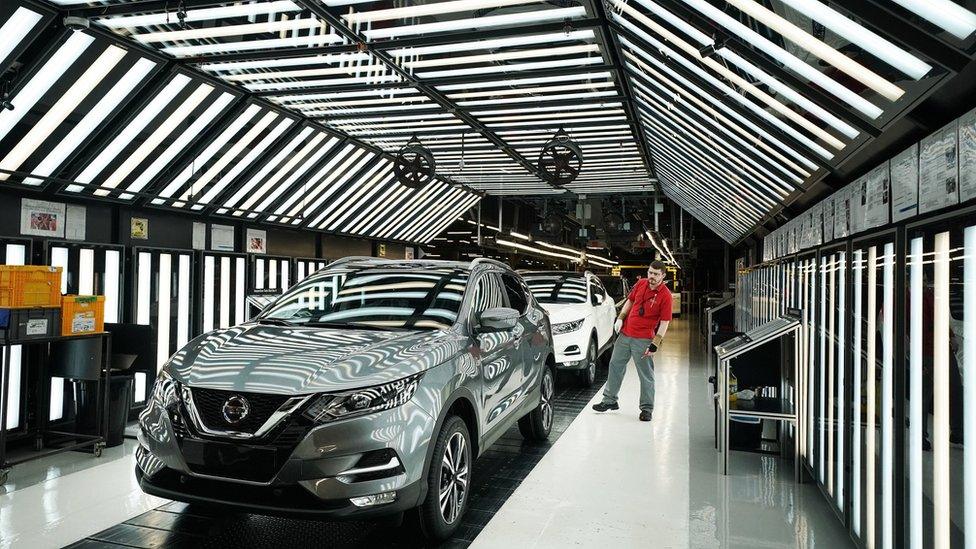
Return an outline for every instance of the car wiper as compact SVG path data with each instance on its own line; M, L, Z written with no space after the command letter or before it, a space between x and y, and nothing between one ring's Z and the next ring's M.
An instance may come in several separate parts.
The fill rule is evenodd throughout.
M406 331L406 328L389 326L377 326L365 324L334 322L323 321L319 322L309 322L303 325L310 327L322 327L348 329L356 329L382 331Z
M291 326L295 325L294 323L283 319L275 318L260 318L255 321L259 324L269 325L284 326Z

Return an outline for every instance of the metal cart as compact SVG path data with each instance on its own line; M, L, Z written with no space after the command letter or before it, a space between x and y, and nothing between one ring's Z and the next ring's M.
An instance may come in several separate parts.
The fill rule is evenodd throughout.
M0 395L4 395L0 409L0 485L6 483L10 468L15 465L60 453L90 447L94 457L100 457L108 434L108 404L110 380L111 334L103 332L83 335L46 337L21 340L6 338L0 339L0 346L4 351L0 360ZM26 456L11 460L7 460L7 400L10 371L11 348L15 345L29 346L46 345L49 349L51 343L77 340L87 338L99 338L101 342L101 361L99 369L96 411L96 425L101 434L89 435L49 428L48 411L50 407L50 392L49 385L44 387L41 391L42 398L37 399L35 415L37 426L29 429L35 440L34 448L36 451ZM42 385L49 379L48 374L49 350L39 365L41 369L39 380ZM71 442L50 447L46 447L51 437L71 438Z
M803 380L799 376L800 351L797 337L802 326L798 311L792 310L785 316L777 318L716 347L719 377L717 399L718 411L717 418L718 444L722 457L722 470L727 476L730 450L729 429L731 418L770 419L794 425L795 430L791 439L793 450L795 481L800 482L799 440L804 428L797 412L797 404L801 404L804 393L802 389ZM732 359L782 337L794 337L792 366L793 370L792 378L796 384L793 402L786 398L789 394L786 381L782 380L777 398L758 397L750 401L729 401L729 377ZM780 433L780 441L786 438Z

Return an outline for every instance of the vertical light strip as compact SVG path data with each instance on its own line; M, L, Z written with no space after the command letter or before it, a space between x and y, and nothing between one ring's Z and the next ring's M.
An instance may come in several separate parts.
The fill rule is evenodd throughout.
M934 312L933 356L934 360L933 399L934 403L933 436L932 440L934 469L933 476L934 530L935 536L934 549L949 549L951 528L950 519L950 484L949 469L950 465L949 430L949 324L950 320L949 297L949 251L950 241L948 231L935 235Z
M278 281L279 267L280 262L277 260L269 260L269 267L268 274L269 282L268 287L272 289L277 289L278 285Z
M297 272L296 283L302 281L306 278L305 265L305 261L298 261L297 266Z
M286 291L290 286L290 261L286 260L281 262L281 284L282 292Z
M909 548L918 549L923 548L923 470L922 453L923 413L922 401L923 397L922 378L923 320L924 312L923 291L923 279L924 239L919 237L911 240L909 262L910 269L909 294L910 301L909 364L909 461L908 465L909 493Z
M95 251L92 249L81 249L79 255L79 284L78 295L94 295L94 277L95 273L94 262Z
M105 264L103 276L103 293L105 297L104 308L104 320L108 323L117 323L119 319L120 293L120 271L121 253L117 250L106 250L104 256Z
M214 328L214 309L215 277L215 260L214 256L208 255L204 257L204 261L203 300L202 328L204 333L211 332Z
M840 511L844 511L845 485L845 410L846 406L845 395L845 355L847 346L846 329L846 252L840 252L838 262L838 295L839 313L838 317L836 350L837 354L837 409L838 417L836 433L837 441L837 457L836 468L837 486L835 502Z
M831 254L828 266L829 270L828 279L829 291L827 307L828 312L827 325L827 332L828 336L826 348L827 384L824 389L827 394L827 455L831 461L828 465L827 477L827 490L829 494L835 495L834 473L836 461L835 430L835 381L836 327L836 284L837 254Z
M224 256L220 258L220 281L219 296L220 302L219 321L218 328L224 328L230 326L230 304L231 282L231 257Z
M819 412L818 419L819 480L830 493L830 488L826 481L826 475L825 471L827 451L826 438L826 394L827 390L826 373L826 348L827 334L826 309L827 294L826 290L827 284L827 257L821 257L820 269L819 330L819 383L817 388Z
M61 286L61 294L67 294L68 290L68 268L69 256L68 249L63 247L54 247L51 251L51 265L53 266L62 268Z
M877 274L877 250L875 246L871 246L868 251L868 278L866 348L866 386L867 408L866 445L866 458L867 462L866 473L866 537L865 541L867 549L873 549L876 545L876 432L877 425L876 420L876 368Z
M861 533L861 507L862 503L861 482L861 465L863 457L861 444L862 416L861 398L862 390L861 354L862 292L862 286L864 263L863 250L855 250L853 261L853 271L852 336L852 365L854 376L852 411L852 523L854 534L860 537Z
M178 274L178 307L177 330L177 349L182 348L189 340L191 315L190 314L191 274L191 256L187 254L181 254L179 257Z
M964 448L964 467L963 478L968 480L964 485L964 505L965 513L964 532L968 532L967 543L970 547L976 537L976 481L976 445L972 442L976 440L976 225L964 229L963 290L963 300L964 322L962 331L964 364L962 371L965 378L963 385L964 397L963 441L969 441Z
M810 465L812 469L815 465L819 449L815 448L814 443L815 424L814 419L814 389L816 384L814 379L815 371L815 339L816 327L815 312L816 290L815 286L816 280L816 264L814 259L808 259L805 268L806 273L808 321L807 340L807 353L805 362L807 370L808 398L808 442L810 450Z
M255 272L254 276L255 282L255 288L260 289L264 289L268 286L265 285L265 260L260 258L255 260Z
M10 352L8 365L9 371L8 391L5 399L7 410L7 417L6 428L13 429L20 426L20 407L22 367L22 347L19 345L9 346ZM19 244L6 244L4 265L24 265L26 261L26 246ZM0 353L5 353L6 349L0 349ZM0 61L4 58L0 54Z
M151 269L152 257L150 252L141 252L138 254L137 273L137 297L136 320L137 324L144 325L150 325L150 310L152 279L152 267Z
M240 324L246 321L248 311L245 303L246 291L245 279L246 269L246 263L245 259L240 257L236 259L236 271L235 314L235 324Z
M0 348L0 359L9 350L10 354L8 358L8 390L4 402L7 407L6 428L13 429L20 426L20 395L22 372L22 345L14 345L12 346Z
M886 549L893 547L894 530L893 525L893 488L895 481L893 470L893 454L894 450L893 433L893 396L893 333L894 313L893 309L894 275L894 243L887 243L884 247L883 282L882 335L882 393L881 397L882 429L882 547Z
M63 418L64 400L64 379L59 377L51 377L51 394L49 410L49 420L53 421Z
M157 371L169 357L170 337L170 318L172 267L172 255L168 253L160 253L159 260L158 289L156 298L157 306L157 320L156 324L157 338Z

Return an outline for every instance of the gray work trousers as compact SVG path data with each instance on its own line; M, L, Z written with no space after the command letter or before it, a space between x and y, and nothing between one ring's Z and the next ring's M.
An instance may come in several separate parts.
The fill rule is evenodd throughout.
M645 338L633 338L620 333L614 344L610 361L608 379L603 394L603 404L617 404L618 395L626 370L628 362L633 358L640 382L640 409L650 411L654 409L655 385L653 357L644 357L643 354L652 340Z

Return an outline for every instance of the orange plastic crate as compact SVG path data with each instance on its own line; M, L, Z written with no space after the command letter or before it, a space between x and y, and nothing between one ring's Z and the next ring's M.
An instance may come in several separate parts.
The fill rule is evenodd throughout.
M104 296L89 296L65 295L62 302L62 336L66 336L104 332Z
M23 307L58 307L62 304L60 291L62 271L62 267L38 266L16 266L0 265L0 307L18 308Z

